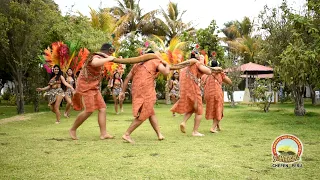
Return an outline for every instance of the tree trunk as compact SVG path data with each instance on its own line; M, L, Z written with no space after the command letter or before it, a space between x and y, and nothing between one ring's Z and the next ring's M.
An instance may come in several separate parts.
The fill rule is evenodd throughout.
M313 85L309 85L310 92L312 103L312 105L316 105L317 103L316 102L316 98L315 94L314 87Z
M231 102L231 107L234 107L235 106L234 97L233 95L234 91L227 91L228 97L228 98Z
M304 107L304 97L303 99L305 88L303 87L295 87L293 92L295 96L294 99L295 97L295 107L294 112L296 116L304 116L306 112L305 108Z
M33 102L34 106L34 112L39 112L39 96L37 93L34 98L34 104Z
M24 112L24 93L23 91L24 89L22 80L23 76L22 72L19 69L17 72L17 78L15 82L16 86L16 97L17 109L17 113L19 114L23 114Z

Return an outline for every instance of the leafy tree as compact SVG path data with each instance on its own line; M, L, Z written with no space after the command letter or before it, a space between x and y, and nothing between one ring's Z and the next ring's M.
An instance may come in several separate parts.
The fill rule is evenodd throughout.
M62 19L60 23L58 23L57 28L58 34L60 35L59 40L61 40L67 42L75 42L79 43L81 47L85 47L91 51L89 52L93 52L99 50L102 44L107 42L111 42L111 34L103 31L102 29L98 29L94 28L91 24L90 19L85 16L79 15L80 16L75 16L67 15Z
M210 57L212 52L216 52L216 57L218 61L223 62L224 52L223 48L221 47L219 43L219 39L216 33L217 27L215 20L212 20L210 24L207 28L197 30L196 35L197 41L199 44L201 49L202 49L209 53L208 54Z
M275 82L270 79L259 79L255 81L255 82L253 90L253 96L257 101L254 103L257 104L264 112L268 112L272 101L272 98L274 98L274 91L277 90L277 87Z
M224 88L227 92L228 98L231 102L231 106L233 107L235 106L234 95L233 97L234 91L235 91L239 89L238 87L240 84L242 80L241 75L242 73L240 69L241 63L239 62L236 63L232 60L234 59L228 59L230 58L226 57L224 62L223 67L227 69L227 75L230 79L232 82L232 84L230 85L224 86Z
M281 60L279 66L275 66L275 71L277 71L279 75L281 80L287 84L292 90L295 101L295 109L294 111L296 115L301 116L305 115L306 112L304 106L304 101L303 96L305 92L305 86L307 85L308 77L310 73L311 66L315 63L312 62L316 61L316 57L313 51L308 49L308 48L299 35L295 35L293 43L289 45L286 49L280 56Z
M60 14L55 3L52 1L32 0L28 1L17 1L3 0L0 9L0 20L2 27L0 31L0 49L1 47L0 57L4 59L6 63L10 68L10 74L12 75L16 88L16 93L17 111L19 114L24 113L24 93L25 75L30 69L32 67L38 64L38 60L37 56L39 51L47 40L47 38L52 36L53 32L52 28L59 19Z

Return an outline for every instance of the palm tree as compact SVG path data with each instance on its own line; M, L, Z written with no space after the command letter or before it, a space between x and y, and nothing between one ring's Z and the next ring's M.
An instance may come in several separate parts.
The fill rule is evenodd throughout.
M162 7L160 11L165 20L165 22L159 19L157 22L158 30L160 36L165 36L166 39L168 43L169 44L171 40L172 39L177 36L179 36L184 32L189 32L193 30L195 30L194 29L191 22L185 23L181 20L183 15L186 11L179 11L177 3L169 2L166 12Z
M109 9L105 8L106 9L100 9L99 11L93 10L95 9L90 8L91 22L91 24L93 28L101 30L110 34L114 31L115 27L115 21L116 21L114 17L112 16L111 15Z
M234 59L235 58L237 58L237 54L241 55L245 63L252 61L254 61L254 56L255 56L259 46L259 42L258 38L254 37L251 36L252 30L252 23L248 17L244 17L244 18L241 22L237 21L233 21L226 23L225 24L225 28L222 29L222 31L226 37L222 38L223 41L228 44L227 48L229 57L233 56L231 54L235 55Z
M115 25L116 28L115 28L114 32L116 36L116 37L120 37L124 35L133 31L141 32L143 35L158 34L155 24L158 22L157 18L154 16L157 14L157 10L152 11L142 15L142 10L139 5L139 1L137 2L134 0L116 0L118 4L119 5L111 8L110 9L111 14L115 17L117 21Z

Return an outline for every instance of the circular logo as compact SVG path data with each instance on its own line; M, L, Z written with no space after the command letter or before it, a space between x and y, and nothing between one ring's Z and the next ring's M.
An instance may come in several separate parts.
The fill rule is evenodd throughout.
M296 162L301 160L301 158L303 151L303 145L301 141L296 136L288 134L284 134L286 135L282 135L276 138L272 145L272 148L273 162L290 163Z

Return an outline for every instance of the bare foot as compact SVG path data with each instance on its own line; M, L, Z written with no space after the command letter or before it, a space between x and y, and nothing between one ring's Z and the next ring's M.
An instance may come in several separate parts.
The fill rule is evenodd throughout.
M185 125L186 124L182 123L180 125L180 130L182 133L186 133L185 129Z
M127 142L132 144L135 143L131 138L129 135L123 135L122 138L124 140Z
M78 140L77 136L76 135L76 131L70 129L69 132L70 137L74 140Z
M211 128L210 131L212 133L218 133L217 129L215 129Z
M165 137L160 133L158 136L158 140L161 141L165 139Z
M220 131L221 131L221 129L219 125L217 125L217 129L215 130Z
M205 135L198 132L194 132L193 131L192 136L200 137L205 136Z
M100 138L101 140L108 139L113 139L116 137L108 134L105 135L101 135Z

